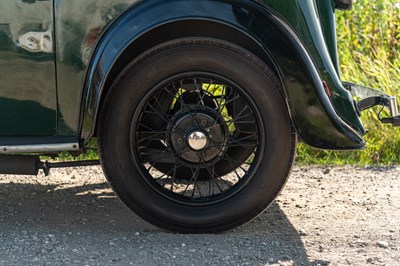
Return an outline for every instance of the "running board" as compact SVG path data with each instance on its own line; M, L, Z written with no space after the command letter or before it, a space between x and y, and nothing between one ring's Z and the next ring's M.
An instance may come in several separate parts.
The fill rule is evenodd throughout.
M0 145L0 154L8 154L31 153L49 153L65 151L79 151L80 148L78 143L59 143L55 144L32 144L28 145L24 144L20 145Z
M382 123L391 124L396 127L400 127L400 119L396 97L391 96L388 94L378 90L360 85L355 84L346 82L343 84L346 89L350 91L353 96L361 99L360 101L356 102L356 106L359 112L363 111L372 107L379 105L388 108L390 113L390 117L386 117L382 118L379 111L378 118Z
M75 167L84 166L89 166L100 165L100 160L95 160L73 161L51 163L46 161L44 162L40 160L39 156L31 155L0 155L0 174L28 175L37 175L40 170L44 170L43 171L46 176L49 175L50 169L55 168Z

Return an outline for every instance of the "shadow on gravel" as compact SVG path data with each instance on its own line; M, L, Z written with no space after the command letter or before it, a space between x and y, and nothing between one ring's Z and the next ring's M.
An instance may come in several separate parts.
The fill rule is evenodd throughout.
M0 187L0 229L0 251L3 255L0 262L21 264L34 259L39 263L49 262L55 265L67 263L100 264L104 262L120 265L191 265L225 265L230 264L267 265L281 262L285 265L329 265L326 261L309 261L306 251L297 231L276 203L272 204L268 210L246 225L221 234L195 235L184 235L170 233L152 226L143 221L123 206L111 191L107 183L90 184L66 189L55 185L40 185L16 183L2 183Z

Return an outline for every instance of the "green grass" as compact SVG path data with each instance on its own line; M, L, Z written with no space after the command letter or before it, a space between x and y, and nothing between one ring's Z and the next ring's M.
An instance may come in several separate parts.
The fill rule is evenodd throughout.
M378 0L374 1L364 0L358 0L354 5L353 11L347 12L337 11L338 52L343 80L365 85L385 91L394 96L400 96L400 5L397 0ZM368 144L364 151L347 151L343 152L325 151L313 149L303 144L299 145L297 161L301 163L344 164L400 164L400 129L379 123L376 113L380 110L375 108L363 112L362 119L365 126L369 131L365 137Z
M48 160L49 161L57 161L86 160L98 160L99 158L97 150L97 139L93 137L87 146L87 148L86 153L82 154L78 156L74 156L67 152L63 152L58 155L55 159L47 156L41 156L41 160L44 161Z

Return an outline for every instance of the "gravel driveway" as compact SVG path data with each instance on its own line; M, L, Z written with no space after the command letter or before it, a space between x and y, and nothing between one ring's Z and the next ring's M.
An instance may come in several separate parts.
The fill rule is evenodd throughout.
M50 177L12 176L0 175L0 265L214 265L400 265L400 167L375 168L337 167L295 167L285 189L275 203L255 220L239 228L217 235L184 235L170 233L154 227L143 221L122 205L109 188L99 167L76 168L52 170Z

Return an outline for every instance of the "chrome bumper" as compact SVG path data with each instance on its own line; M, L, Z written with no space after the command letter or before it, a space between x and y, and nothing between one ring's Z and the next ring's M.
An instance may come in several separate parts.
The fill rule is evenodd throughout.
M356 84L347 82L344 82L343 85L352 95L354 97L360 100L356 102L356 107L359 111L361 116L361 111L365 110L378 105L388 108L390 113L390 117L381 117L381 112L378 113L378 119L383 123L392 124L393 126L400 127L400 120L397 102L397 98L379 90Z

